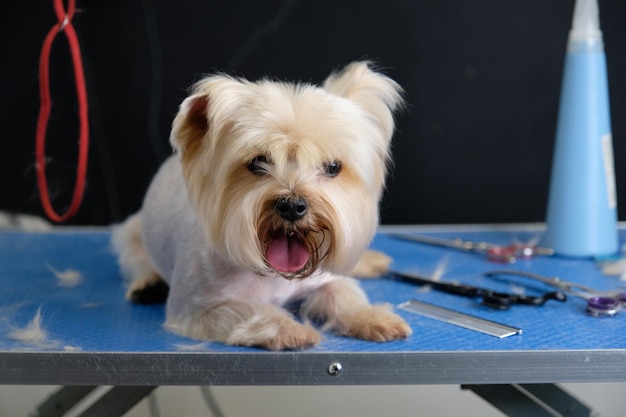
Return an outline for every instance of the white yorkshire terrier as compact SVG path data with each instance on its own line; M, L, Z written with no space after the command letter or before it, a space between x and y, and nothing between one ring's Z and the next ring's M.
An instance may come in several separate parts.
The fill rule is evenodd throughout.
M167 297L166 328L191 338L278 350L306 348L319 343L321 336L310 322L323 322L322 330L330 330L346 336L381 342L409 337L412 329L386 305L372 306L356 280L348 277L357 265L360 274L375 274L381 266L378 256L362 256L375 233L378 222L378 208L390 155L389 146L394 130L393 112L402 104L401 89L392 79L371 70L366 62L356 62L329 76L322 87L265 80L254 82L217 74L200 80L182 104L173 124L170 139L176 153L162 165L148 190L141 211L114 229L113 240L123 272L133 280L127 296L133 302L163 301ZM301 300L299 309L300 323L282 306Z

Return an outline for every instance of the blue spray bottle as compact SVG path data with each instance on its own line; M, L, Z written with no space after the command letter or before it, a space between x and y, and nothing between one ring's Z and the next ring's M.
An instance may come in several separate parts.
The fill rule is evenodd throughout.
M597 0L576 0L572 28L569 34L563 77L547 214L547 229L544 243L554 248L558 255L599 257L613 254L618 251L617 208L606 64L603 41L599 25Z

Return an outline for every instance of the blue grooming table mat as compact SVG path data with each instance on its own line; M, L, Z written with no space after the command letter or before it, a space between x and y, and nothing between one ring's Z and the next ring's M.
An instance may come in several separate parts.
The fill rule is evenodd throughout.
M395 309L413 327L413 335L407 340L383 343L361 341L326 333L320 345L303 351L267 352L260 349L228 346L215 342L202 342L173 334L163 329L164 305L133 305L124 299L125 285L110 246L109 230L60 229L44 233L1 232L0 238L0 383L85 385L240 384L395 384L418 383L521 383L595 381L626 381L626 311L612 318L596 318L585 314L585 301L571 296L566 303L548 301L543 307L517 305L506 311L496 311L480 305L479 300L461 297L390 279L370 279L361 281L372 302L397 305L412 298L523 329L523 334L501 339ZM492 263L480 255L399 240L381 231L371 245L394 258L393 269L430 275L443 266L442 280L473 284L505 292L518 291L522 285L534 294L554 290L542 284L523 279L511 283L484 277L482 273L494 269L519 269L574 281L602 290L626 284L617 277L604 276L593 260L556 257L539 257L507 265ZM541 228L513 227L488 228L399 228L396 232L418 232L432 236L487 241L498 245L541 238ZM339 375L326 372L335 360L343 365Z

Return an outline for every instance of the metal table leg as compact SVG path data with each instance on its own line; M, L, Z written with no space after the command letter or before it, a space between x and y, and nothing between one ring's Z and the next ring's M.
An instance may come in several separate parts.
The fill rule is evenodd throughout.
M80 417L115 417L122 416L140 401L152 392L157 387L153 386L121 386L111 388L108 392L99 399L80 415Z
M151 393L157 387L153 386L121 386L112 388L103 395L79 416L82 417L121 417L140 401ZM61 388L51 395L43 402L38 406L35 412L31 413L29 417L62 417L75 406L80 402L97 387L93 386L70 386Z
M67 387L62 387L49 396L45 401L40 404L34 412L29 415L32 417L61 417L68 411L87 396L91 392L97 387L94 386L71 386Z
M461 388L471 390L507 415L513 417L600 417L595 412L565 391L553 384L513 384L509 385L463 385Z

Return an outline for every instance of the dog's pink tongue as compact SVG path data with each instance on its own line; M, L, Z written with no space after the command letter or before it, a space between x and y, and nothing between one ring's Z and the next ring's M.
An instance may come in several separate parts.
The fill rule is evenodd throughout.
M266 255L268 263L276 270L280 272L296 272L303 268L309 258L309 254L308 249L304 243L299 238L289 237L281 233L275 235L269 248Z

